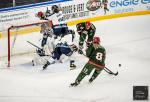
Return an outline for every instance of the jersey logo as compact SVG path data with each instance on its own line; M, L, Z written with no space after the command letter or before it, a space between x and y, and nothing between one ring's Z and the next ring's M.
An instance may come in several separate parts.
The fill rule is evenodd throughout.
M100 61L102 61L102 58L103 54L99 52L97 52L96 55L96 59Z

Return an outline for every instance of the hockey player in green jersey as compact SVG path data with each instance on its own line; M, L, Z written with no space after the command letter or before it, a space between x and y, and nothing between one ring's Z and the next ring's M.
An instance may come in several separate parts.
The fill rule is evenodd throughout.
M88 21L84 22L83 22L76 25L77 31L80 36L79 39L79 52L78 50L79 54L80 54L84 53L82 52L84 41L85 41L87 36L88 36L86 43L87 47L88 46L92 43L93 38L95 34L96 29L94 25Z
M76 85L80 84L81 80L87 75L89 75L92 71L93 69L94 71L94 72L90 79L89 80L90 83L97 77L104 68L105 66L105 61L106 53L105 48L100 45L100 38L98 37L94 37L93 42L87 49L86 51L86 55L89 59L89 60L85 66L84 66L82 70L79 74L74 83L71 83L71 86L78 86Z

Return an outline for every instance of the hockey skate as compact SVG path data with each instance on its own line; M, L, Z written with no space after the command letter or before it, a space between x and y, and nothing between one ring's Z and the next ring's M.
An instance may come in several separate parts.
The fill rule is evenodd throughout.
M32 66L35 66L34 60L32 60Z
M70 66L70 70L72 70L76 68L76 64L75 66L74 64Z
M43 66L43 70L45 70L48 66L49 64L50 66L50 62L48 60L47 63Z
M74 87L80 84L77 80L76 82L70 84L71 87Z
M89 79L89 83L93 82L93 81L95 78L96 77L92 77Z
M70 70L72 70L76 68L76 65L73 63L76 61L72 60L70 62Z

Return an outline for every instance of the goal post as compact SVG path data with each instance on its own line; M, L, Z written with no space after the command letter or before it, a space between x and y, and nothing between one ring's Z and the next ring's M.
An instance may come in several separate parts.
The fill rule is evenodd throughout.
M7 67L10 67L11 63L11 58L12 54L11 56L11 50L14 50L10 48L15 45L15 40L16 42L17 37L14 37L13 40L14 41L12 46L11 44L12 42L11 41L11 37L14 36L18 36L18 34L17 34L20 29L26 29L24 30L26 33L30 33L26 31L30 29L32 30L29 32L40 32L41 26L41 25L46 23L47 24L48 24L51 28L53 24L51 20L45 20L47 21L42 21L34 23L22 25L12 26L9 27L7 31L7 35L8 37L7 38L8 42L7 40L8 44L7 47L8 45L8 57L7 61L8 59L7 63L8 61ZM34 27L32 28L36 27L40 28L38 30L32 29L30 28ZM30 40L29 38L28 40ZM21 48L20 50L22 50Z

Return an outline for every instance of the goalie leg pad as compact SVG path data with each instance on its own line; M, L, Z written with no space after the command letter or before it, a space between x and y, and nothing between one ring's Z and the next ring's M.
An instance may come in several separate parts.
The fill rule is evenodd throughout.
M46 64L47 61L49 57L47 56L42 56L42 57L37 55L37 57L36 55L32 61L32 65L34 66L38 65L42 65Z

